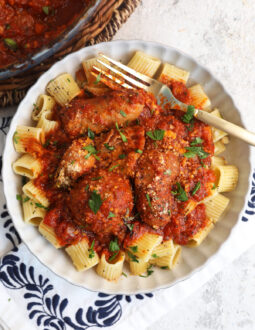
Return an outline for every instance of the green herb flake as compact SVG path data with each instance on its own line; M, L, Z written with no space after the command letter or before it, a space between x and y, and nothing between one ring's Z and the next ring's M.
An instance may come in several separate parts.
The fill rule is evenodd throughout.
M213 185L211 189L213 190L216 189L216 184L214 182Z
M100 160L100 158L96 155L98 152L92 144L89 145L81 148L84 150L87 150L88 152L86 156L83 158L87 159L92 155L98 160Z
M117 251L109 258L109 262L113 261L119 253L119 251Z
M102 204L102 200L100 194L99 194L94 190L91 195L90 200L89 198L88 204L93 213L96 214L100 208Z
M195 187L192 192L192 195L195 195L197 191L201 188L201 183L199 180L196 185L195 186Z
M27 196L23 199L23 203L24 203L30 200L31 199Z
M103 178L101 177L103 176L99 176L91 179L93 181L97 181Z
M123 117L126 117L127 116L125 112L121 110L120 113Z
M49 6L46 6L42 7L43 12L47 15L49 15L50 9L50 7Z
M169 169L165 171L164 174L167 175L171 175L172 171Z
M21 201L22 200L22 196L19 194L17 194L16 197L17 200Z
M152 254L153 259L154 258L158 258L157 254L153 253L155 254Z
M137 150L134 152L141 154L143 153L143 151L139 149L135 149Z
M4 44L10 49L14 51L16 51L18 47L17 42L14 40L10 38L5 38L4 40Z
M209 153L205 152L202 147L193 146L191 147L186 147L184 148L188 151L182 155L187 158L193 158L197 155L200 159L204 159L208 157L209 155Z
M159 268L163 269L169 269L169 267L167 266L163 266Z
M148 266L150 267L147 268L147 275L138 275L141 277L146 278L150 276L154 271L152 269L153 265L152 264Z
M123 159L127 156L124 154L120 154L119 157L119 159Z
M191 144L189 145L194 146L200 144L201 144L205 141L199 137L197 137L189 143Z
M18 144L19 136L18 138L18 133L19 132L15 131L13 138L14 143L17 144Z
M76 162L73 160L69 163L72 165Z
M177 189L177 191L171 191L172 194L175 195L178 200L183 201L183 202L188 200L187 194L186 194L185 190L184 190L179 182L176 183Z
M120 249L119 245L118 244L117 237L114 241L110 241L109 248L110 252L112 252L119 251Z
M116 217L116 215L110 211L108 217L106 218L111 218Z
M95 257L94 244L95 246L95 238L92 242L92 243L89 249L88 248L89 254L89 258L91 259Z
M88 191L89 189L89 185L88 183L85 187L85 191Z
M115 150L115 147L111 146L107 143L104 144L104 145L106 149L110 150L111 151Z
M157 129L153 130L155 131L150 131L146 132L146 135L150 137L151 139L155 141L162 140L164 138L165 130Z
M138 252L138 246L132 246L128 247L132 250L132 252L136 253L134 252Z
M87 134L90 139L94 140L95 136L95 134L89 127L88 129L88 134Z
M117 164L115 165L110 168L109 167L109 172L111 172L116 168L121 165L119 164Z
M126 223L125 224L131 233L133 230L134 224Z
M190 122L193 118L195 111L195 107L190 105L187 107L187 111L181 118L183 122L189 124Z
M146 193L146 198L148 202L150 208L152 208L151 201L150 197L148 193Z
M122 272L122 275L126 277L127 277L127 274L124 272Z
M127 139L125 135L123 134L119 128L117 121L115 124L116 128L120 135L122 140L124 143L127 142Z
M136 255L134 255L131 251L127 250L127 253L131 261L134 262L139 263L139 261Z
M101 71L96 78L96 81L93 83L96 85L100 82L101 78Z
M46 210L50 210L48 209L50 208L46 207L40 203L37 203L36 201L35 205L39 208L42 208Z

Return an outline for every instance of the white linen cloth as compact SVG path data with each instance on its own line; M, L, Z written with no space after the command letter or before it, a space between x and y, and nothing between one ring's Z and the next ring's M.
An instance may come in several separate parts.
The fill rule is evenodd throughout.
M255 216L255 173L254 171L249 194L246 201L246 205L228 243L223 246L221 253L221 260L211 259L207 266L185 281L181 281L172 287L151 293L132 295L107 295L89 291L74 285L57 276L42 264L38 260L21 241L13 225L6 207L2 189L2 177L0 184L0 296L0 329L22 330L39 329L49 330L54 329L71 329L80 330L91 328L105 328L127 330L143 329L149 325L205 283L211 276L222 268L226 263L231 261L251 246L254 242ZM5 111L0 116L0 158L2 162L2 152L6 135L11 119L11 111ZM242 244L231 244L231 241L237 241L242 236Z

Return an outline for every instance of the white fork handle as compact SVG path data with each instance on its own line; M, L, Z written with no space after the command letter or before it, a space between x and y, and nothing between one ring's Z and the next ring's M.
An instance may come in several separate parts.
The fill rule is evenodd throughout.
M196 109L195 113L195 117L209 125L210 125L225 132L242 140L253 146L255 146L255 134L239 126L225 120L212 115L211 114L201 110Z
M225 120L212 115L208 112L197 109L195 109L195 117L205 123L223 131L244 141L253 146L255 146L255 134L239 126ZM187 105L181 102L174 97L172 93L167 86L163 85L158 91L158 104L162 104L161 97L162 99L162 95L166 101L167 99L170 103L173 109L177 108L185 112L187 111Z

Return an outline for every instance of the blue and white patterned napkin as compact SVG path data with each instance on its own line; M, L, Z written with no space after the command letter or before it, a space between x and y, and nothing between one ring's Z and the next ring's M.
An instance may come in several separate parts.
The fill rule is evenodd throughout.
M37 260L22 242L14 227L5 204L5 200L2 189L2 178L0 178L0 283L0 329L17 329L21 330L40 329L49 330L53 329L60 330L68 329L83 330L90 328L111 328L125 330L144 329L155 321L203 284L215 273L221 269L223 264L211 262L211 271L205 268L187 280L180 282L173 287L152 293L132 295L110 295L92 292L74 285L57 276ZM245 211L238 224L241 227L253 225L255 221L249 221L255 215L255 173L254 171L252 186ZM0 160L2 166L2 154L5 138L11 119L13 110L0 115ZM228 256L227 260L231 261L254 243L253 236L249 235L250 230L246 230L247 236L244 243L233 252L232 257Z

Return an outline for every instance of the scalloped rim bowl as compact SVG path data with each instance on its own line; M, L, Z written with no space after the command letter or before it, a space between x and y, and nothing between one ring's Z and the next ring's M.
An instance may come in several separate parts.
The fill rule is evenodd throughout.
M196 248L183 248L181 261L173 271L168 271L156 268L153 274L147 278L136 276L121 277L118 282L109 282L98 276L93 268L85 272L77 272L68 256L62 250L57 250L43 238L35 227L24 223L20 202L16 200L16 196L21 190L21 178L13 172L11 164L18 156L13 147L12 137L18 124L31 125L31 114L34 102L39 94L44 92L47 82L54 78L60 73L67 72L74 74L82 60L93 56L102 51L115 59L122 60L125 64L136 50L141 50L166 62L174 64L191 72L189 83L199 82L204 88L212 102L212 106L220 109L226 119L241 125L241 116L234 104L232 99L217 79L206 69L189 56L176 49L156 43L140 41L114 41L85 48L75 53L69 55L51 67L47 72L42 75L35 85L31 87L24 99L20 104L11 124L7 138L3 158L3 174L4 190L9 211L15 226L23 241L34 255L46 266L56 274L74 284L85 288L89 290L107 293L132 294L140 292L149 292L156 289L169 287L199 271L205 266L209 273L212 266L212 260L220 264L223 258L227 259L222 249L225 243L230 240L232 228L236 226L244 205L245 197L249 188L249 175L251 171L251 164L250 147L241 141L232 138L224 155L229 163L237 165L241 174L237 189L226 195L231 199L229 209L223 217L216 225L202 245ZM127 269L123 268L125 272L130 273Z

